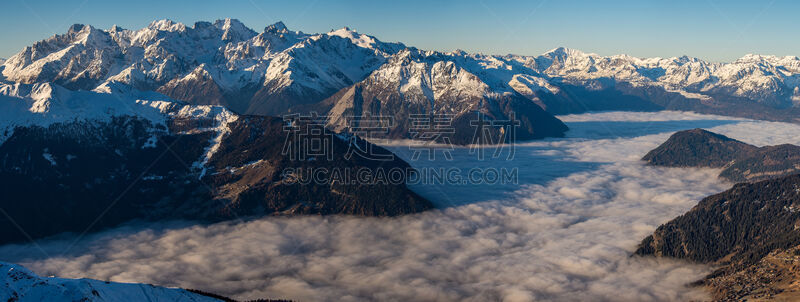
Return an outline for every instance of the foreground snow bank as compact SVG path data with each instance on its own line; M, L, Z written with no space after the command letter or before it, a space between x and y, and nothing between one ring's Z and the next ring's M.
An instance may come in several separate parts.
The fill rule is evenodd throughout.
M219 301L219 300L190 292L182 289L158 287L146 284L132 284L108 282L89 279L66 279L51 277L40 277L24 267L18 265L0 262L0 301L139 301Z

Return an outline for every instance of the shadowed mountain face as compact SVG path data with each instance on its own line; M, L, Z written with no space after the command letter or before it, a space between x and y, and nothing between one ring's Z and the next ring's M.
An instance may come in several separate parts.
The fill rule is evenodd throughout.
M700 129L694 129L675 133L664 143L644 156L643 159L652 165L658 166L681 167L700 167L723 168L720 177L736 182L753 182L792 174L800 172L800 147L788 144L776 146L757 147L714 133Z
M302 121L292 121L292 128L298 133L287 133L287 123L280 119L255 116L246 116L229 125L230 133L223 139L217 152L208 162L215 170L206 178L215 189L215 199L225 201L224 214L231 216L274 214L348 214L366 216L393 216L420 212L432 208L431 203L407 189L403 180L408 178L411 167L386 149L371 144L357 137L335 134L318 125L312 125ZM400 178L381 179L385 174L403 172ZM368 150L369 154L356 153L357 148Z
M738 184L729 190L706 198L687 213L659 227L653 234L642 241L635 253L639 255L649 255L679 258L700 262L723 265L718 271L708 276L707 282L714 288L718 299L733 297L737 299L749 295L754 291L769 285L750 282L790 271L779 269L768 271L759 268L764 257L771 253L779 253L800 245L800 234L796 231L800 224L800 175L793 175L750 184L746 183ZM794 253L790 257L794 257L798 254Z
M698 205L685 214L661 226L650 236L643 240L636 253L642 255L648 254L688 259L701 262L713 262L721 260L733 263L744 263L758 259L775 247L786 247L800 244L800 236L794 232L796 224L800 219L800 174L749 184L738 184L729 190L703 199Z
M409 166L386 150L363 141L344 139L318 126L296 121L292 127L308 128L305 136L289 135L286 122L278 118L243 116L221 127L213 120L174 118L164 127L139 118L115 117L108 122L80 121L42 126L18 127L0 147L0 189L4 196L0 202L4 214L0 219L0 244L68 232L94 231L132 220L192 219L211 222L250 216L309 214L347 214L369 216L390 216L420 212L432 208L431 203L412 192L401 182L349 182L345 178L335 179L328 174L311 179L316 171L351 173L364 170L369 176L393 170L408 172ZM389 160L375 161L346 155L352 144L371 146L375 155L388 156ZM327 145L312 157L295 156L287 153L318 148L310 145L318 141ZM215 126L224 129L224 133L207 130Z

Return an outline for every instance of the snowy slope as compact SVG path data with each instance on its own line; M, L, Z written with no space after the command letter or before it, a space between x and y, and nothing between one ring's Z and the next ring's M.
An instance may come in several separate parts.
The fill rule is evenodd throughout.
M39 83L35 84L0 84L0 132L0 142L10 135L14 127L31 125L46 126L53 124L78 120L97 120L104 121L109 119L113 116L131 115L143 118L155 123L163 123L166 117L159 108L145 104L138 102L134 95L118 93L114 94L85 91L72 91L51 83ZM165 97L159 102L169 99Z
M5 301L31 302L38 301L66 302L79 301L150 301L154 302L181 301L221 301L215 299L186 291L182 289L166 288L143 284L130 284L107 282L88 279L67 279L51 277L47 278L38 276L22 266L0 262L0 300Z
M0 83L0 144L13 133L15 127L36 125L45 127L53 124L77 121L109 121L112 117L125 116L135 117L148 121L154 126L159 125L164 126L167 120L173 118L187 118L213 120L215 126L204 130L215 131L220 135L226 133L226 125L239 117L221 106L196 105L187 105L157 93L140 91L119 83L106 83L92 91L73 91L52 83L22 84L10 84ZM209 155L213 154L213 147Z

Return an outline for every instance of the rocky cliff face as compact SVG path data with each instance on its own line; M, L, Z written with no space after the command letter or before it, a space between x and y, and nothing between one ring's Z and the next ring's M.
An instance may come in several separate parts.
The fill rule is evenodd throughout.
M721 177L734 182L753 182L792 174L800 173L800 147L792 145L757 147L714 133L699 129L676 132L660 146L647 154L642 158L651 165L677 167L703 167L722 168Z

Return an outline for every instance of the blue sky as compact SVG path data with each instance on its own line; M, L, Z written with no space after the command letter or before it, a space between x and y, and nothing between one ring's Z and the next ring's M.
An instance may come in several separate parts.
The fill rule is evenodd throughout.
M454 49L495 54L514 54L537 55L555 47L563 46L606 55L625 53L640 57L687 55L715 61L731 61L748 53L783 55L800 55L800 42L798 38L800 1L790 0L743 1L702 0L688 1L632 1L536 0L528 1L490 0L434 1L377 1L355 0L333 1L315 0L269 1L264 0L194 1L141 0L115 1L83 0L42 1L38 0L3 0L0 16L0 57L9 57L27 45L55 34L65 32L70 24L81 23L107 29L115 24L132 29L144 27L152 20L167 18L190 25L199 20L211 21L227 17L237 18L257 31L281 19L290 29L308 32L325 32L332 29L347 26L385 41L400 41L419 48L449 51Z

